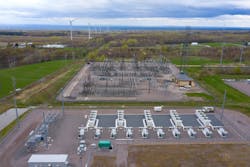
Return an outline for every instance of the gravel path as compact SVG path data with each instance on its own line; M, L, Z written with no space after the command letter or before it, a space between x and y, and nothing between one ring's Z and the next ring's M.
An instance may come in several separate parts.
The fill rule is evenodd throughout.
M0 131L10 124L10 123L16 119L16 112L15 108L12 108L2 114L0 116ZM29 108L18 108L18 115L20 116L29 110Z

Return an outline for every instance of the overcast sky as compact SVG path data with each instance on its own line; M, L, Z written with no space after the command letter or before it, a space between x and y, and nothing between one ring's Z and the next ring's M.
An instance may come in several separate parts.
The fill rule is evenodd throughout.
M157 26L225 26L246 27L250 27L250 0L53 0L0 0L0 24L50 24L55 25L60 24L64 25L68 24L70 18L76 18L75 25L86 25L89 23L93 25L124 25Z

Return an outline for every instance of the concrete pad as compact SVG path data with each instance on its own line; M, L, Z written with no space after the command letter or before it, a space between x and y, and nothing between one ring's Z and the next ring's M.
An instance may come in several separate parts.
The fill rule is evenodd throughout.
M115 120L117 117L117 115L97 115L97 119L99 119L98 127L115 127Z
M224 126L224 124L218 119L213 115L209 114L207 114L207 116L212 122L210 123L214 126Z
M180 115L180 116L183 121L183 125L186 126L199 127L200 125L197 120L197 117L196 116L192 114L193 115L190 114L188 115Z
M154 120L155 126L169 127L172 126L171 122L170 121L170 117L171 119L170 115L152 115L152 116Z
M125 117L127 123L127 127L143 127L143 119L145 118L144 115L127 115L123 116Z

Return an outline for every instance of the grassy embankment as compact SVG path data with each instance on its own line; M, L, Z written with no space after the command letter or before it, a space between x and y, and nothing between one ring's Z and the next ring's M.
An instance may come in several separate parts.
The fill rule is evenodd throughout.
M61 69L60 73L58 73L52 77L47 81L45 83L41 83L41 84L35 87L31 91L36 92L32 94L29 94L29 91L23 93L28 93L27 97L25 98L20 98L20 95L19 98L19 102L27 105L28 104L37 105L41 104L52 105L57 105L60 103L56 101L56 97L58 94L61 88L65 86L65 85L79 70L82 66L83 65L83 61L77 61L79 62L75 62L62 69Z

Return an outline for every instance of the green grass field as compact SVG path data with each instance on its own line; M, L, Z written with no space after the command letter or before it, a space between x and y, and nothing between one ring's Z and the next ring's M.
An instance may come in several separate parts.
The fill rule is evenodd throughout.
M247 114L248 116L250 113L250 106L249 108L250 101L250 97L242 93L236 89L224 83L225 82L221 79L230 78L245 78L248 76L246 75L229 75L211 74L207 73L202 70L202 68L193 68L189 67L188 69L187 67L188 74L198 82L200 86L206 89L212 96L216 102L215 106L216 105L220 106L222 104L224 92L226 89L227 93L226 104L227 107L239 110ZM198 94L191 94L191 96L201 96Z
M237 103L246 102L250 103L250 97L249 97L246 95L226 84L224 82L222 79L227 78L238 78L236 77L245 78L243 77L247 75L226 75L214 74L210 74L204 73L204 71L200 68L187 68L188 74L199 82L199 84L211 93L213 96L218 98L222 100L225 89L226 89L227 93L227 98L228 102L233 102Z
M212 47L222 47L223 45L226 46L242 46L242 43L229 43L215 42L212 42L208 43L201 43L202 45L206 45Z
M56 100L56 97L59 90L64 86L67 81L71 80L74 75L79 71L82 66L82 62L78 61L73 63L66 69L64 74L63 77L60 78L56 80L51 84L44 90L41 93L35 94L29 97L28 99L23 105L35 105L42 104L55 105L62 104Z
M222 97L223 93L224 95L224 90L228 91L227 92L227 98L228 102L249 102L250 104L250 98L246 95L226 84L224 82L220 76L218 75L214 75L212 76L208 76L203 78L203 82L204 82L209 86L209 90L214 92L218 97Z
M53 61L35 64L30 65L26 65L18 67L8 69L4 69L0 70L0 98L1 98L10 94L13 89L12 78L13 77L15 77L16 81L16 88L23 88L28 85L35 81L37 81L42 78L56 71L70 63L72 61L57 60L59 61Z
M186 63L188 65L199 65L214 64L219 64L219 58L218 60L214 59L212 59L204 57L192 56L188 56ZM170 61L174 64L179 65L181 64L181 57L169 57ZM227 60L224 60L223 63L231 63Z
M213 101L214 100L213 97L205 93L186 93L187 96L192 97L200 97L207 101Z

